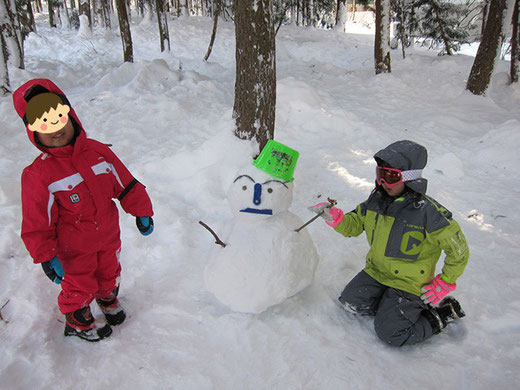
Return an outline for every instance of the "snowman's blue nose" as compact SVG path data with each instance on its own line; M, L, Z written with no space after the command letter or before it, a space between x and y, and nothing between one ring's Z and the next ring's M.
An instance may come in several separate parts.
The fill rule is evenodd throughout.
M262 186L260 183L256 183L254 186L254 195L253 202L255 205L259 205L261 204L261 200Z

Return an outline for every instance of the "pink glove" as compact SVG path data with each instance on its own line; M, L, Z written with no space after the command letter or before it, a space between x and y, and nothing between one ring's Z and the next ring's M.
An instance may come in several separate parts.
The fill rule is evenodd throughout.
M450 284L441 279L441 274L439 274L430 282L432 283L423 287L422 291L426 293L422 295L421 298L426 304L430 304L436 307L442 299L449 293L456 289L456 283Z
M328 225L334 227L338 225L342 221L343 217L343 210L333 207L331 207L330 203L326 203L321 203L316 205L309 208L310 211L314 212L323 218Z

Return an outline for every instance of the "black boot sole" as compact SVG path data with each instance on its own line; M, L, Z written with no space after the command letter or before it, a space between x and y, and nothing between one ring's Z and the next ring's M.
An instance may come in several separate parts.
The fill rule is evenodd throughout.
M64 336L75 336L84 340L91 342L95 342L99 341L108 337L112 334L112 329L109 323L100 328L96 328L88 330L78 330L74 328L67 324L66 324L64 332Z

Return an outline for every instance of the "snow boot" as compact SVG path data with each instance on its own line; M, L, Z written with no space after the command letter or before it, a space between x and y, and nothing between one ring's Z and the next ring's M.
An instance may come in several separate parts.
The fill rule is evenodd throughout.
M65 336L75 336L90 342L97 342L109 336L113 332L109 324L99 328L97 328L89 306L87 306L72 312L66 313L65 315L66 323L64 333Z
M432 327L433 334L438 334L443 329L450 323L457 319L463 318L465 316L465 312L463 311L459 302L455 298L448 296L440 302L438 307L423 311L424 316L428 319Z
M119 302L117 298L119 287L118 287L110 293L107 297L96 299L97 303L104 314L108 324L114 326L123 323L126 317L126 314Z

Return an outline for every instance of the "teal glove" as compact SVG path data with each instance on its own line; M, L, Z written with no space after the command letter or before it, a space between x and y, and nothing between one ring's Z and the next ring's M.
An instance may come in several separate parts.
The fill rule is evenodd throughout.
M41 263L43 270L48 278L56 284L60 284L65 273L63 269L62 265L57 256L48 261Z
M137 227L141 234L145 236L150 235L153 231L154 227L154 223L152 217L136 217L136 223Z

